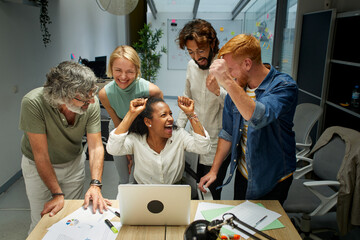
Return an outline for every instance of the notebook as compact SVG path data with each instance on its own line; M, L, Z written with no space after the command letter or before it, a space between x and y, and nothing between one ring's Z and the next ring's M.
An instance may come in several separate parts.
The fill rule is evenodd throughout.
M171 185L149 184L120 184L118 187L118 193L117 198L119 202L120 218L121 223L125 225L188 225L190 222L191 187L188 185Z

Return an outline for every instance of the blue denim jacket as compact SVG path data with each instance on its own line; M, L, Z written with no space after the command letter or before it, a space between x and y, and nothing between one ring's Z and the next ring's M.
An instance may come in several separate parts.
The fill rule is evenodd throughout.
M256 106L253 114L248 123L246 161L248 172L248 183L246 195L246 199L257 199L271 191L280 179L295 171L296 167L295 146L295 134L292 130L293 124L293 118L297 103L298 89L296 83L289 75L279 72L271 66L270 72L256 90ZM238 146L240 142L244 120L228 94L225 99L223 114L223 127L219 134L220 138L232 142L231 153L230 176L224 185L229 183L237 166L237 161L242 151L238 152Z

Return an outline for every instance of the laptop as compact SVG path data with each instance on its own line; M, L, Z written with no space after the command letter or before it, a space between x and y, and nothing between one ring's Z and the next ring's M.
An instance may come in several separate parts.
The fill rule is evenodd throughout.
M191 187L188 185L174 185L152 184L120 184L118 187L118 192L117 199L119 202L120 215L120 220L123 225L188 225L190 222Z

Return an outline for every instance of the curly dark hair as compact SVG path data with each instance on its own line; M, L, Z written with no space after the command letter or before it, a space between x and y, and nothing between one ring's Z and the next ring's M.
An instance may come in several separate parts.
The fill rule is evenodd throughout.
M214 46L212 50L215 55L218 53L219 49L219 41L215 30L210 23L204 20L200 19L194 19L186 24L180 32L178 37L176 41L178 42L180 48L184 50L186 46L186 42L189 40L195 40L196 44L201 48L206 48L208 44L211 47L214 43Z
M165 103L165 101L161 98L153 97L149 97L147 101L145 109L138 115L131 125L129 129L129 133L136 133L140 135L148 134L149 133L148 128L145 124L144 122L144 118L152 119L153 111L154 113L153 105L156 103L161 102ZM175 130L178 128L177 127L174 123L173 125L173 129Z

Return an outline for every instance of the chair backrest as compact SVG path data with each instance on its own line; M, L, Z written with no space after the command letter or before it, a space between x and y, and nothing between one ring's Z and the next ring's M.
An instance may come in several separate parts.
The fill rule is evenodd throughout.
M334 135L332 139L324 146L316 151L313 157L314 162L313 163L313 169L315 174L320 178L324 180L337 180L337 174L339 170L345 155L345 147L346 147L345 143L338 135Z
M198 156L197 154L185 151L185 169L183 177L183 180L185 180L185 182L191 186L191 195L192 199L207 200L213 200L212 194L211 193L209 189L207 189L208 193L203 193L199 190L198 185L201 176L198 176L196 172L193 170L197 168Z
M293 121L294 125L293 129L295 133L295 137L296 143L309 143L308 140L311 131L316 122L318 121L323 111L323 109L319 106L315 104L309 103L302 103L297 106L296 109Z

